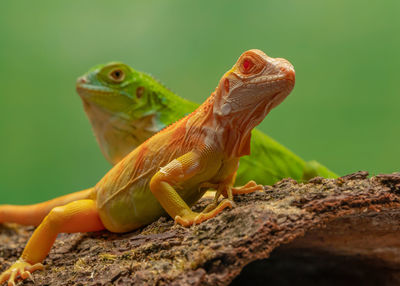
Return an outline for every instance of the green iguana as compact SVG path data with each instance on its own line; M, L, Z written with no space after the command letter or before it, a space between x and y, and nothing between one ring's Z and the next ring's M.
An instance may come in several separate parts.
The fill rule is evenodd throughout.
M77 80L77 91L83 102L84 108L89 118L98 142L103 153L109 162L116 164L130 152L152 135L190 113L197 108L198 104L186 100L176 95L159 82L149 75L135 70L126 64L114 62L104 65L98 65ZM290 177L298 181L304 181L316 176L335 179L337 175L315 161L306 162L289 150L256 128L252 133L251 146L251 154L241 158L236 180L239 185L244 184L250 180L254 180L261 184L270 185L286 177Z

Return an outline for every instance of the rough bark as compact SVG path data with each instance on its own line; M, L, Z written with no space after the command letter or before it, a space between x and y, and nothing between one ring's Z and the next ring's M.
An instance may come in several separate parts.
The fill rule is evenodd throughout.
M37 285L121 285L134 283L156 285L239 285L251 281L253 285L366 285L400 285L400 174L379 175L368 179L366 172L359 172L336 180L315 178L303 185L289 179L282 180L272 187L266 187L265 191L235 197L236 208L225 210L215 218L190 228L185 228L174 224L170 218L162 217L157 221L137 231L125 234L113 234L105 231L87 234L61 234L45 262L47 270L33 274ZM0 271L4 270L19 256L33 228L8 225L0 227ZM203 199L194 207L198 210L202 209L210 200Z

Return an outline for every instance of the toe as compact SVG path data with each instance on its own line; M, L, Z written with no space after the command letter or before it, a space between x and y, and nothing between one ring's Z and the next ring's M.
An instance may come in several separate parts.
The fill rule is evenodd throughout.
M9 271L8 271L4 272L4 273L0 275L0 285L2 284L9 279L10 275Z
M216 203L212 203L207 206L206 207L202 212L202 213L206 213L211 211L215 209L217 206L217 204Z
M32 280L33 277L32 276L30 272L28 271L23 271L20 276L21 276L22 279L25 279L30 278Z
M15 282L16 279L18 274L19 274L19 271L17 269L13 269L11 272L8 282L8 286L14 286L16 285Z
M177 215L174 220L175 220L175 222L185 227L187 227L191 225L191 223L187 220L178 215Z
M37 263L33 265L28 267L27 270L31 273L38 270L43 270L44 268L43 264L39 263Z

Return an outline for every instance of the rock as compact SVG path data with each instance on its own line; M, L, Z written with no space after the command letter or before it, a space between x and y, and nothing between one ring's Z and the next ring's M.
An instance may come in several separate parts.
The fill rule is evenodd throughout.
M400 285L400 223L400 174L387 174L369 178L367 172L359 172L336 179L313 178L309 183L301 184L289 179L284 179L265 191L235 197L236 207L223 212L215 218L190 228L185 228L174 224L170 218L163 217L142 229L127 234L113 234L106 231L86 234L61 234L45 262L47 270L34 273L36 285L122 285L131 284L168 285L237 285L250 282L254 285L375 285ZM0 226L0 271L4 270L17 259L33 228L10 226ZM193 209L200 210L208 204L210 199L202 199ZM26 280L24 284L34 284Z

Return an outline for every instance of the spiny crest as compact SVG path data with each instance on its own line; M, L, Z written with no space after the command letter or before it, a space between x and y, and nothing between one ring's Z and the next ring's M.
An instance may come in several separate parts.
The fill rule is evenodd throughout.
M213 106L214 104L216 91L214 91L208 98L198 109L200 109L197 111L204 113L208 113Z
M162 87L169 91L173 93L173 91L157 78L155 77L151 74L147 72L139 72L143 74L143 75L147 75L148 76L152 79Z

